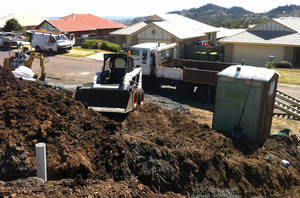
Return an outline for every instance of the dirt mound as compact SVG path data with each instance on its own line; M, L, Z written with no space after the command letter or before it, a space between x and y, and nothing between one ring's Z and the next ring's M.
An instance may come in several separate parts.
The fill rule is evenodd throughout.
M59 91L48 89L37 83L19 80L12 76L10 71L0 68L0 181L0 196L17 194L21 196L41 195L48 196L85 196L89 195L100 196L153 196L173 197L184 195L210 195L227 197L263 195L268 197L296 195L299 191L300 178L299 151L294 143L288 138L268 139L262 148L254 150L242 140L234 140L212 129L205 123L200 123L191 115L161 108L156 105L147 103L126 116L114 116L114 121L108 117L87 109L79 102L73 100L71 92ZM47 169L49 182L43 183L38 178L27 178L35 176L36 172L35 157L35 144L39 142L45 142L47 146ZM283 159L287 160L292 164L287 168L280 164ZM274 160L268 162L264 159L269 155L274 155Z

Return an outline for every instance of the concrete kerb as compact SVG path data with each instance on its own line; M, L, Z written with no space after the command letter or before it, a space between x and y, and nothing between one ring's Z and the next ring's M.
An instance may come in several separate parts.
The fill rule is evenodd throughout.
M108 53L110 52L101 52L99 53L85 57L86 58L96 60L103 61L104 60L103 56L104 57L103 55Z

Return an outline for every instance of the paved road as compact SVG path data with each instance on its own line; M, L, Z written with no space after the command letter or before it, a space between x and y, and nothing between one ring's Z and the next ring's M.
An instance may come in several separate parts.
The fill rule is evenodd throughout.
M103 63L103 61L97 61L92 59L72 58L57 55L55 56L50 56L46 58L46 62L45 66L46 70L46 76L64 79L69 81L73 81L88 82L92 81L94 74L99 71ZM39 74L40 74L40 72L39 59L35 59L33 65L33 71ZM3 65L3 61L5 57L8 57L8 51L2 51L1 49L0 54L0 65Z

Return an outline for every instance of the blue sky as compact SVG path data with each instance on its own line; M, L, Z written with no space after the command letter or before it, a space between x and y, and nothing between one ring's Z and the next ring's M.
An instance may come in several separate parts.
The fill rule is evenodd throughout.
M280 6L293 4L300 5L300 0L225 0L222 1L218 0L147 0L132 0L128 1L124 0L109 0L105 1L85 0L78 1L60 0L42 1L44 0L31 0L27 1L21 0L14 0L13 4L12 6L10 1L2 1L0 6L6 9L1 9L0 17L13 13L30 13L45 17L65 16L74 13L88 13L100 16L146 16L156 14L166 13L171 11L195 8L211 3L220 6L229 8L233 6L237 6L245 8L247 10L254 12L264 12Z

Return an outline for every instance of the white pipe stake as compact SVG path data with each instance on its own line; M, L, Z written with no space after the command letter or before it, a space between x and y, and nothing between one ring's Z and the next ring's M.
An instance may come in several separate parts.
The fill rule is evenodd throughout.
M41 178L45 181L47 181L47 177L46 162L46 144L44 143L38 143L35 145L36 149L36 154L37 172L37 177Z

